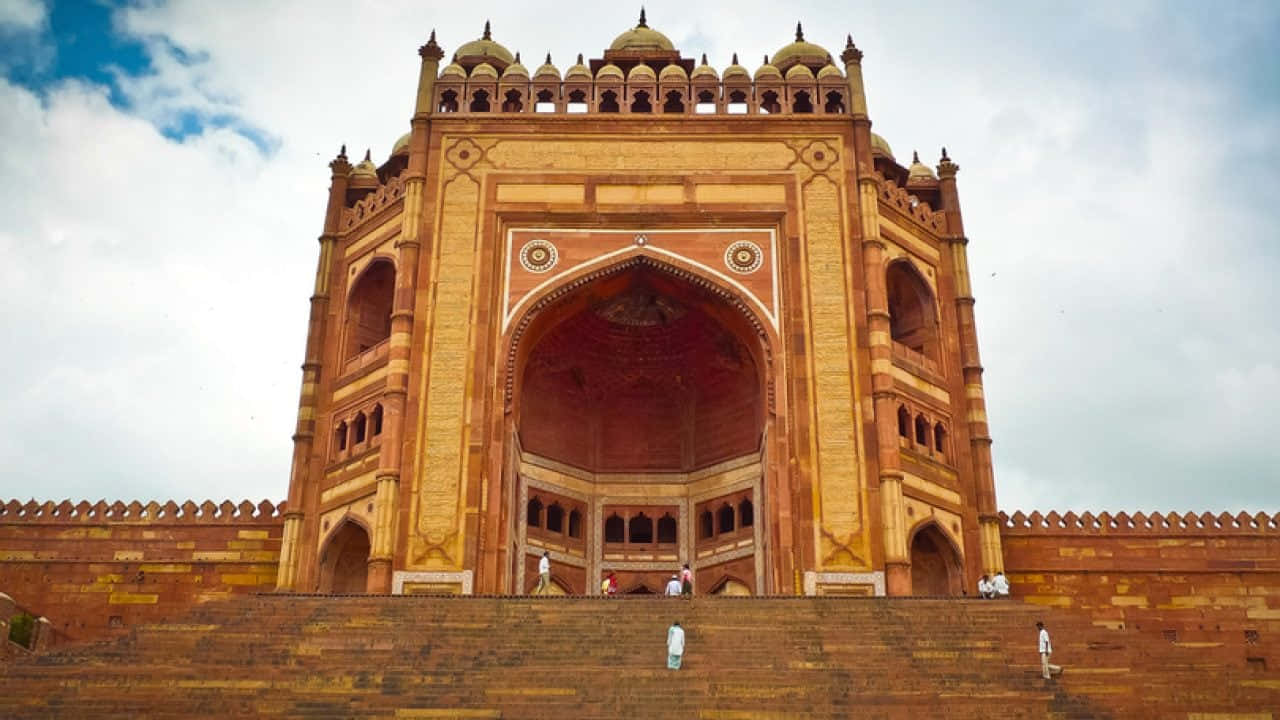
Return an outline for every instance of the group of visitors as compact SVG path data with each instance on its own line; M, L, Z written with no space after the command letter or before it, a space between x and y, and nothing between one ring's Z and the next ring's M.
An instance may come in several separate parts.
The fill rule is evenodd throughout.
M984 599L1003 598L1008 597L1010 593L1009 582L1001 570L992 577L986 574L982 575L978 583L978 593L980 597Z
M678 596L691 597L693 592L693 576L689 564L685 563L679 573L671 575L663 593L668 596ZM538 570L539 576L538 583L533 592L536 595L543 595L551 586L551 569L550 554L545 550L539 561ZM602 595L611 596L618 593L619 587L616 572L611 571L601 582L600 589Z

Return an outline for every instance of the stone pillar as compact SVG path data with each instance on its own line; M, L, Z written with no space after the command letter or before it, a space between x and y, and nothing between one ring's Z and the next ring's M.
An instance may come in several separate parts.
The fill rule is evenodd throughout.
M36 621L33 633L32 651L37 653L47 651L52 644L53 638L53 627L51 622L46 617L40 616Z
M16 603L11 597L0 591L0 643L3 643L3 647L8 648L8 641L10 629L10 622L16 611Z
M947 220L947 238L952 256L956 288L956 313L959 332L967 418L979 521L979 540L983 573L991 574L1004 570L998 513L995 497L990 433L988 428L982 379L983 370L979 357L972 290L967 262L967 239L964 234L956 183L957 165L952 162L944 149L937 169L942 208Z
M323 232L319 239L320 249L311 306L296 429L293 437L294 445L290 483L284 515L284 524L277 578L277 591L297 591L301 545L300 540L305 501L315 480L310 477L313 452L323 344L329 305L330 279L341 214L344 204L351 167L343 147L330 165L332 176Z
M371 593L390 593L392 585L392 572L399 505L406 402L408 390L415 298L419 264L430 116L433 108L434 85L440 61L444 55L432 31L428 42L419 49L421 68L410 140L410 159L405 175L405 190L399 237L396 244L398 256L395 291L392 310L386 386L383 392L383 435L377 471L373 535L371 542L367 590Z
M855 47L850 36L841 57L844 62L851 95L857 165L858 206L861 223L862 253L865 276L869 351L871 362L871 388L875 421L878 474L887 595L909 595L911 591L909 559L906 547L906 520L902 489L902 474L896 425L896 397L892 375L892 349L885 274L885 245L879 231L878 205L879 183L875 176L870 151L870 121L868 117L861 68L862 53Z

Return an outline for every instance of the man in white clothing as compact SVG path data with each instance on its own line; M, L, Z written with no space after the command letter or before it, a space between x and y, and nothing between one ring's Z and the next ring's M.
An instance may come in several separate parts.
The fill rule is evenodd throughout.
M664 594L668 596L680 596L682 588L678 576L672 575L665 588Z
M543 555L539 562L539 582L533 594L542 594L550 587L550 565L549 552L544 551Z
M685 642L685 634L679 622L675 621L668 631L667 643L668 655L668 669L677 670L681 668Z
M979 597L983 599L987 599L994 596L993 586L989 579L989 575L983 574L979 580L977 586Z
M1052 652L1052 648L1048 631L1045 628L1043 622L1039 622L1035 623L1038 630L1038 647L1041 660L1042 676L1045 680L1051 679L1051 675L1062 674L1062 667L1050 663L1050 659Z
M1010 591L1009 583L1002 571L998 571L991 582L991 585L994 597L999 598L1009 597Z

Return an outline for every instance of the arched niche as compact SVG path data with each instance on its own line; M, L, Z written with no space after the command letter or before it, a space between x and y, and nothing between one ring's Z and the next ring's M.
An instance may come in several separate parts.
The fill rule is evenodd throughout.
M910 544L912 594L919 596L956 596L962 593L962 565L959 553L949 538L931 521L921 526L913 533Z
M355 279L348 294L344 328L344 357L349 359L372 348L391 336L391 316L395 286L395 267L390 260L380 258L375 260Z
M936 362L939 358L938 316L933 294L928 283L911 261L904 258L891 262L886 270L886 286L890 319L890 330L892 340Z
M360 594L366 592L367 587L370 540L367 530L360 524L348 518L330 535L321 554L319 591L323 593L346 594Z

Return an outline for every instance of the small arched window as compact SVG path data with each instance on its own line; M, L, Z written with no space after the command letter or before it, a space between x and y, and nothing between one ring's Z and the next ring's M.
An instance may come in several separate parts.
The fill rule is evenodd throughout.
M582 515L576 508L570 512L568 520L568 535L572 538L582 538Z
M927 448L929 444L929 424L923 415L917 415L915 419L915 442L923 447Z
M826 97L825 112L829 114L839 114L845 112L845 106L843 102L843 98L840 92L833 91L827 93Z
M605 542L610 543L622 543L625 539L625 524L623 519L615 513L606 519L604 525L604 530Z
M476 90L473 94L469 109L472 112L489 112L490 109L489 94L486 90Z
M378 436L382 434L383 409L380 404L376 404L370 414L370 436Z
M754 520L754 510L752 502L748 499L744 498L739 505L739 525L744 528L753 526Z
M505 98L501 108L503 112L519 112L523 109L522 96L519 90L511 89L505 94Z
M721 506L717 513L718 534L732 532L735 528L735 515L734 508L730 505L726 503Z
M683 113L685 108L682 94L678 91L673 90L666 93L666 100L663 106L664 113Z
M898 429L899 435L904 438L910 439L911 435L911 417L909 412L904 406L900 406L897 413Z
M558 503L554 503L547 507L546 516L546 528L549 532L562 533L564 522L564 510Z
M766 91L761 96L760 108L762 113L767 114L776 114L782 111L778 99L778 95L773 91Z
M792 107L792 113L812 113L814 109L812 103L810 93L803 91L796 93Z
M947 435L947 431L942 423L938 422L934 428L934 446L937 451L942 453L946 452L945 448Z
M631 113L648 113L652 112L652 107L649 92L641 91L634 94L634 100L630 107Z
M568 95L568 100L566 110L569 113L584 113L588 112L587 100L585 92L580 89L571 91Z
M346 358L352 358L369 349L391 336L391 312L393 304L395 287L395 269L391 262L384 260L375 260L359 276L353 284L348 299L345 333L345 346Z
M609 90L602 93L600 97L599 112L615 113L619 112L620 108L618 101L618 95L614 92Z
M668 513L666 513L658 520L657 527L657 533L658 543L663 544L673 544L677 542L677 520Z
M441 101L437 111L443 113L457 113L459 108L458 95L454 90L447 90L441 94Z
M356 415L353 424L353 444L363 443L366 437L367 421L365 414L361 412Z
M538 92L536 96L536 100L534 110L541 113L546 112L555 112L555 101L554 94L549 90L545 89Z
M714 114L716 110L715 102L716 98L714 93L708 90L704 90L699 92L696 98L695 111L696 114Z
M344 451L347 446L348 426L346 422L342 420L335 430L335 444L338 451Z
M748 106L746 94L740 90L734 90L729 95L726 109L729 114L748 114Z
M630 519L628 538L629 542L635 544L648 544L653 542L653 520L641 512Z
M700 539L707 539L714 536L714 518L711 510L704 510L699 517L699 535Z
M530 499L527 504L527 523L529 527L542 527L542 515L543 505L539 499L535 497Z

